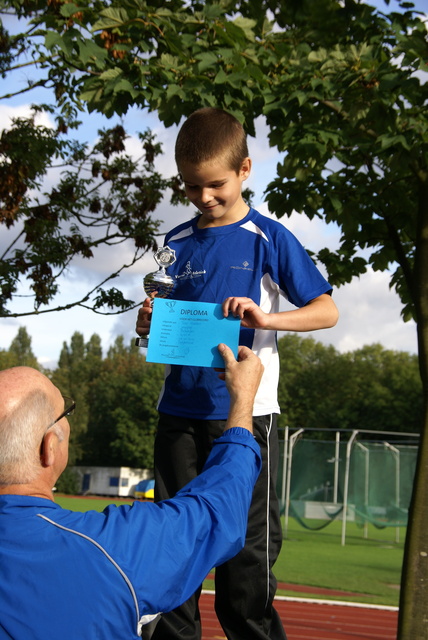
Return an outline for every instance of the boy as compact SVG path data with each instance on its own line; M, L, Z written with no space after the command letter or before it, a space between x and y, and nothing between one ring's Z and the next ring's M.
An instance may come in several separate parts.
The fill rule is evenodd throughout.
M282 640L286 637L280 619L272 605L277 584L271 570L280 550L282 539L278 502L275 491L278 451L276 416L279 411L277 392L279 368L276 340L276 331L307 331L334 326L339 315L331 296L331 289L296 238L280 223L261 215L246 204L241 195L243 182L250 176L251 166L244 129L234 117L220 109L204 108L195 112L185 121L177 137L175 156L187 196L200 212L199 216L178 226L166 235L165 244L175 251L176 261L167 271L175 279L174 299L222 303L225 317L230 313L241 318L240 343L251 348L262 360L265 370L254 404L253 431L262 451L262 470L253 493L245 548L235 558L216 569L216 613L229 640ZM167 366L164 385L159 402L159 422L155 445L155 499L160 500L171 496L201 470L213 440L222 429L228 408L227 390L215 371L208 368ZM152 637L158 640L187 639L197 640L201 634L197 594L179 609L163 616ZM149 334L151 307L147 298L139 312L136 331L141 335ZM279 295L289 299L297 308L279 313Z

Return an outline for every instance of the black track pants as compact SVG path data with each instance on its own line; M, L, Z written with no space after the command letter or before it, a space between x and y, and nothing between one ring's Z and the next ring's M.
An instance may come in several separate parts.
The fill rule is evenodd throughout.
M216 593L215 610L228 640L286 640L286 636L278 615L272 604L276 588L276 581L271 569L280 551L282 539L278 502L275 490L278 460L278 441L275 415L254 417L253 424L254 434L261 448L263 463L261 473L254 489L252 504L250 508L247 535L244 549L231 560L216 569L215 576ZM225 421L192 420L160 413L159 425L155 443L155 501L171 497L201 471L210 450L212 441L223 433ZM152 640L201 640L201 627L198 603L200 589L187 602L177 609L162 616L152 636Z

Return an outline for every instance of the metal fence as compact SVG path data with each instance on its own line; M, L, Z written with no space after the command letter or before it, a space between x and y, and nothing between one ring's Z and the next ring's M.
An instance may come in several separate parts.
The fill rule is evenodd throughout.
M419 435L411 433L400 433L384 431L350 430L336 431L332 440L321 439L321 431L317 434L315 430L293 429L287 427L284 431L280 459L277 490L284 519L284 537L287 537L289 516L294 517L305 528L315 530L324 528L334 520L340 519L342 523L341 543L345 545L347 521L356 521L362 528L366 537L370 523L379 528L396 527L396 540L399 541L400 527L406 527L416 465Z

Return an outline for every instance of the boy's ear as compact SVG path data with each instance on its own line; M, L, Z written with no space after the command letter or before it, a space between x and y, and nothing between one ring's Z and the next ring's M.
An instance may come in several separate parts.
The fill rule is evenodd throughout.
M243 161L241 165L240 176L243 180L246 180L249 176L251 172L252 162L250 157L246 157Z

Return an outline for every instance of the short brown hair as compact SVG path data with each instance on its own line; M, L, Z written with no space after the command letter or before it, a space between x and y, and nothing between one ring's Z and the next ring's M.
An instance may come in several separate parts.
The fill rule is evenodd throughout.
M178 134L175 147L175 157L178 168L182 162L188 162L192 164L199 164L211 161L216 158L223 157L228 163L231 169L239 173L243 161L249 155L245 131L240 122L232 115L220 109L208 107L200 109L191 114L182 126Z

